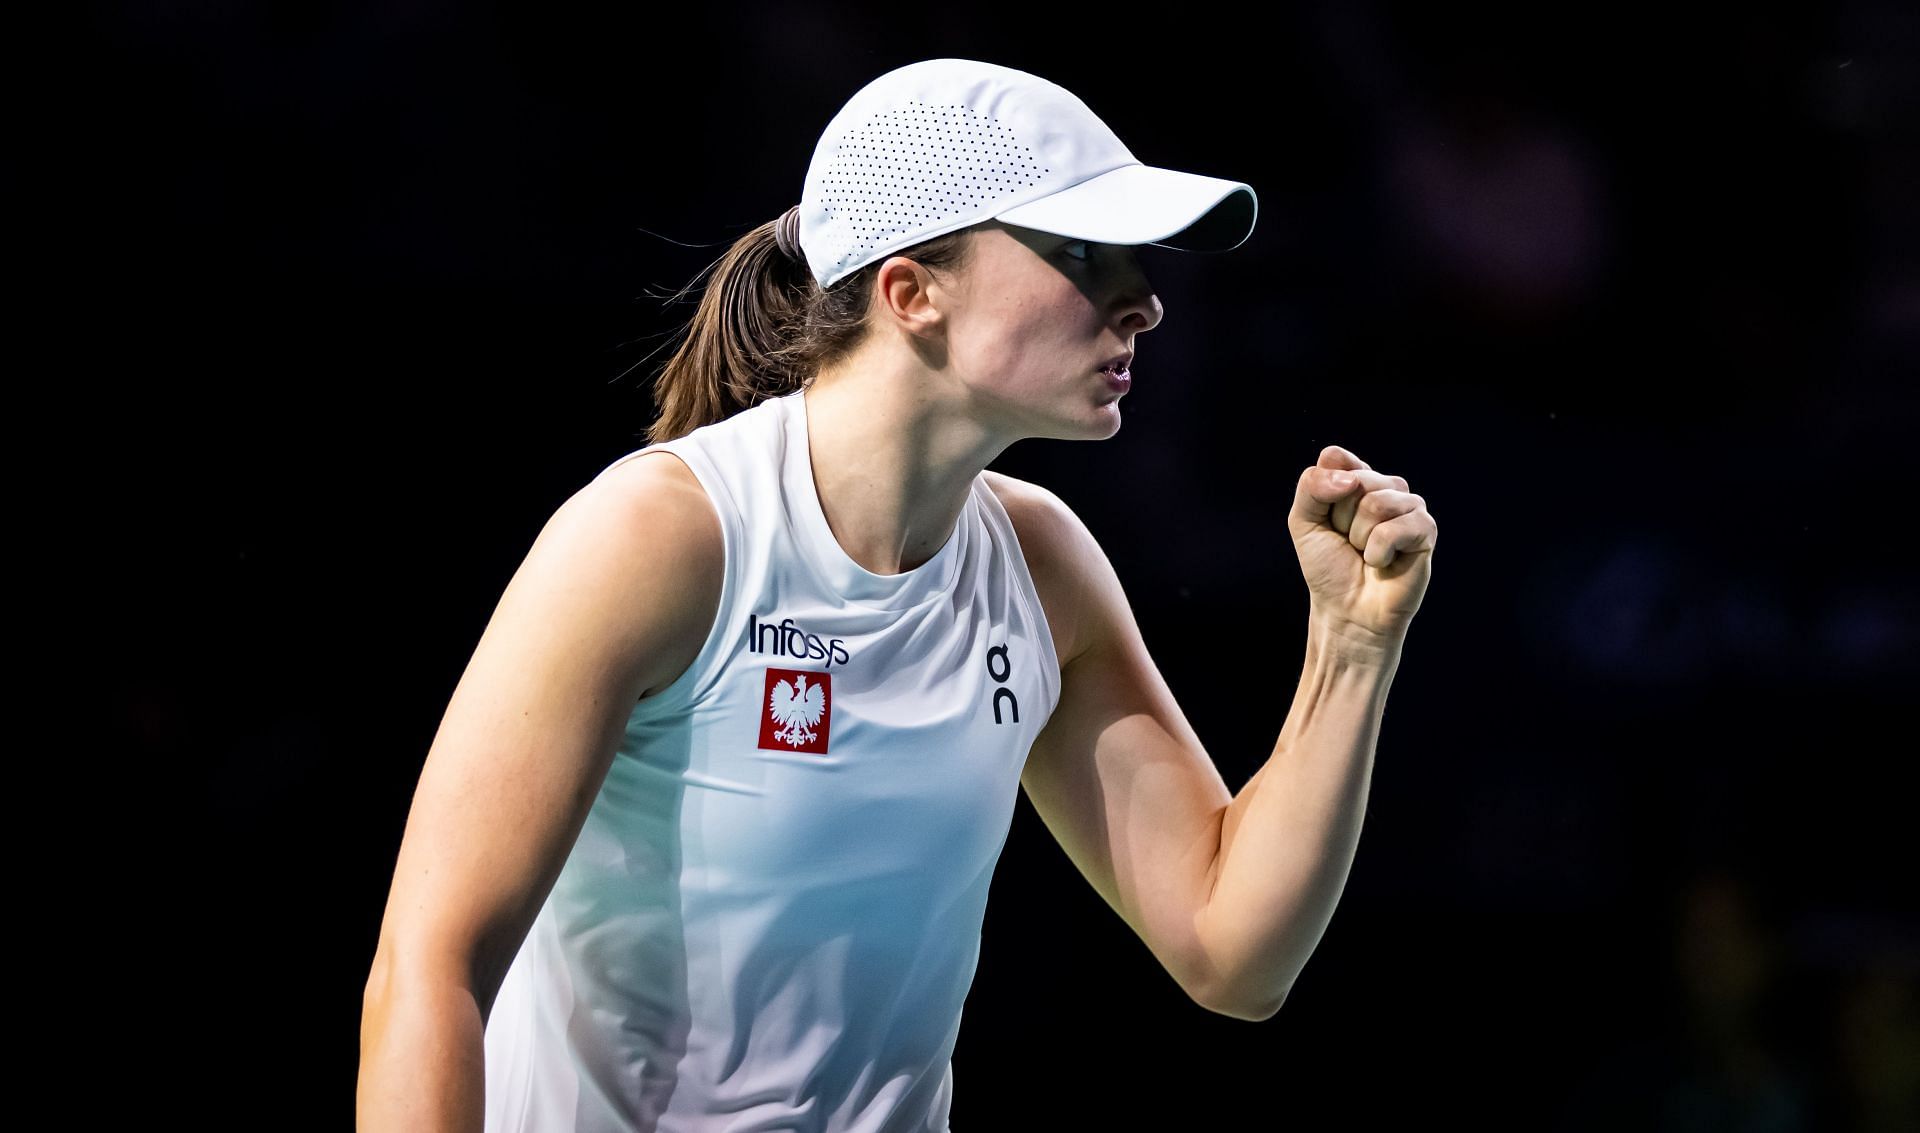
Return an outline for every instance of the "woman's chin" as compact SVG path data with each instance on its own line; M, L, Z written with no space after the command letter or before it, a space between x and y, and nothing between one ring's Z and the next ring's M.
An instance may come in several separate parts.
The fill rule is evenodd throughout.
M1097 409L1096 431L1089 439L1105 439L1117 434L1123 422L1120 407L1121 397L1115 397L1101 403Z

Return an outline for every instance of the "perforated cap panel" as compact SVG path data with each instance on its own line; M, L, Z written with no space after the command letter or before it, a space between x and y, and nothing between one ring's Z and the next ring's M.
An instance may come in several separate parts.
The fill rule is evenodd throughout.
M914 244L938 234L942 226L962 227L996 202L1039 185L1050 172L1014 130L959 103L936 104L915 99L896 109L877 113L845 134L821 171L817 205L838 223L820 235L834 244L821 250L836 273L912 235Z

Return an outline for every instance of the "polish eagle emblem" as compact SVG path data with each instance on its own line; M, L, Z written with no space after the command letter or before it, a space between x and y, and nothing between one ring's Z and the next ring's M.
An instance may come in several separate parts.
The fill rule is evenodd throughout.
M772 733L775 738L796 747L811 743L816 738L813 728L819 724L825 712L825 688L817 682L809 687L805 673L796 676L797 683L781 679L770 695L770 711L773 719L783 727Z

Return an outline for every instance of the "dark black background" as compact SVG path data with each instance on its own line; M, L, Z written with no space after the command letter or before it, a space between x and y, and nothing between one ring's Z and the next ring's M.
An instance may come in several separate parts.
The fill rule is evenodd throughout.
M1298 675L1307 598L1284 522L1297 476L1331 442L1410 482L1441 524L1432 582L1388 702L1359 855L1335 918L1279 1016L1249 1024L1192 1006L1059 850L1022 797L995 884L955 1061L955 1128L1325 1128L1450 1119L1509 1128L1892 1129L1911 1120L1918 1063L1911 712L1916 632L1910 464L1920 343L1920 19L1894 0L1694 8L1586 3L1488 8L1329 0L1263 9L1265 25L1224 9L750 5L511 6L410 1L351 5L150 4L91 10L87 62L60 85L52 288L79 301L82 377L113 506L88 534L113 547L107 739L154 831L119 857L123 888L166 961L99 981L134 1064L162 1075L142 1099L211 1126L342 1129L351 1123L361 994L413 785L442 711L502 588L553 509L614 457L644 444L649 380L691 308L661 301L746 231L795 203L819 129L867 79L919 57L962 55L1038 72L1080 94L1145 162L1250 182L1261 196L1257 231L1231 254L1141 250L1167 315L1141 342L1122 430L1103 444L1027 441L994 466L1051 487L1083 516L1117 566L1155 659L1233 790L1268 756Z

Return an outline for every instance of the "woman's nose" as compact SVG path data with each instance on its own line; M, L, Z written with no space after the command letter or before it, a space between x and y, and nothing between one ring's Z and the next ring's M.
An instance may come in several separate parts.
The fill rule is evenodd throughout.
M1157 297L1148 290L1141 301L1128 304L1123 322L1135 333L1150 330L1162 320L1163 309Z
M1151 329L1161 321L1165 310L1144 273L1136 270L1120 289L1116 302L1123 321L1135 332Z

